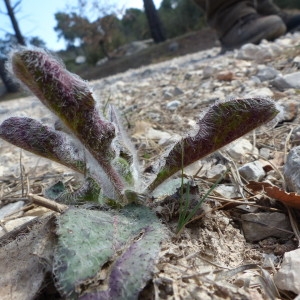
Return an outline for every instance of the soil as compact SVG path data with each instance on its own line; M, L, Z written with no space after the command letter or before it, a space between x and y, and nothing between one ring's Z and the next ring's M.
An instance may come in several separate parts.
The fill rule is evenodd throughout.
M79 71L79 75L83 78L88 80L101 78L123 72L129 69L137 68L151 64L156 63L187 54L205 50L217 46L218 42L216 32L208 27L199 31L189 33L185 35L171 39L159 44L155 44L135 54L129 56L117 57L113 57L104 64L98 67L93 67L86 70Z

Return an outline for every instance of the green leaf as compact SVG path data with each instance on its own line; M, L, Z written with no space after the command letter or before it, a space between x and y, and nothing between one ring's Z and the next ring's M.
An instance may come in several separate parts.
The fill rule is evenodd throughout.
M58 244L55 256L54 272L56 279L56 284L59 291L65 296L69 298L76 298L79 294L79 287L85 285L87 280L91 280L103 266L103 265L112 260L114 267L110 274L110 281L114 278L113 282L116 284L117 294L125 292L132 296L137 294L146 283L154 267L153 262L159 250L159 244L164 235L161 224L158 220L154 213L144 206L130 205L119 211L95 211L80 209L70 209L63 214L58 220ZM116 274L116 269L119 264L124 270L134 273L136 283L123 274ZM143 262L140 261L143 256ZM99 291L90 291L94 293Z

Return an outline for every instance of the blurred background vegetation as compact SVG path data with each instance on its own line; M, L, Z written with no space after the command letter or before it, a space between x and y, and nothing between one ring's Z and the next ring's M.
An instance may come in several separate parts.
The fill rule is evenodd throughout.
M77 5L70 7L66 7L65 11L58 11L55 15L56 23L55 30L59 39L63 39L66 44L66 48L57 54L62 57L68 69L74 72L78 66L79 62L76 58L81 57L80 63L84 64L88 67L119 57L126 55L126 51L122 46L127 45L136 41L147 40L157 43L202 29L206 25L205 21L204 12L195 4L193 0L162 0L160 7L155 8L152 0L143 0L144 10L131 8L121 11L105 2L100 5L98 1L94 0L88 1L77 0ZM39 37L34 37L22 36L22 28L18 28L18 19L17 8L23 0L8 1L10 0L0 0L5 2L7 9L7 14L10 18L15 34L6 34L4 38L0 39L0 77L6 87L7 91L14 91L16 87L12 86L6 75L4 66L9 50L12 46L17 44L26 45L33 45L41 47L45 47L44 41ZM274 2L282 8L287 9L300 9L300 0L275 0ZM92 20L90 14L92 8L94 17ZM0 26L1 31L5 29Z
M298 0L274 0L274 4L275 3L280 7L284 9L292 9L297 8L295 9L300 9L300 1Z

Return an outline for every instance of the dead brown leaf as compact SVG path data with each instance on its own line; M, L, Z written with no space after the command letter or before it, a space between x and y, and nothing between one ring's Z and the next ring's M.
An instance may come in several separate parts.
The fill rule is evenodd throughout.
M53 229L55 219L53 213L44 216L33 225L29 232L21 230L15 234L18 236L13 236L9 233L0 239L0 300L20 299L29 300L35 298L38 292L42 290L44 281L47 273L52 271L52 263L54 247L54 234Z
M248 188L257 193L264 191L265 194L269 197L279 201L287 205L288 206L298 209L300 209L300 195L297 194L293 192L289 193L283 190L276 186L266 182L260 182L250 181L246 188Z

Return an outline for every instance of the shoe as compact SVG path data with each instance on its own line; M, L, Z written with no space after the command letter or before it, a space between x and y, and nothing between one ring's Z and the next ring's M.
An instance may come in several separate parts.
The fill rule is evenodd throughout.
M260 16L257 14L250 14L238 20L231 29L224 34L220 37L220 41L222 45L222 52L233 49L238 48L247 43L251 43L256 44L260 43L264 39L269 40L273 40L283 35L286 31L286 27L282 19L278 15Z
M287 32L292 32L299 31L300 29L300 14L292 14L282 11L281 10L278 14L281 18L285 24L287 29Z

